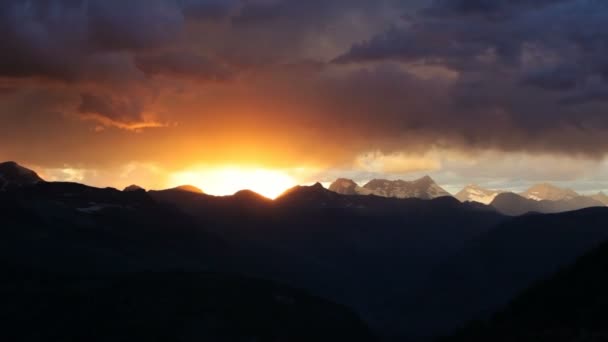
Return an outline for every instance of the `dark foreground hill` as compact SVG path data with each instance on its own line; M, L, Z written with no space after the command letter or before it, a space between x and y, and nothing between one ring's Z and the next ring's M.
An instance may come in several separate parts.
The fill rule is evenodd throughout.
M42 342L91 341L174 341L179 342L210 341L225 342L244 341L373 341L372 335L356 314L346 308L273 282L209 273L143 273L82 275L16 271L4 269L0 292L3 299L0 314L3 328L0 332L0 339L4 341L38 341Z
M428 330L436 333L446 333L462 325L464 321L488 317L508 303L513 298L533 284L550 276L561 268L571 264L578 258L608 239L608 208L589 208L574 212L546 215L535 214L519 217L505 222L470 243L458 253L446 259L443 265L435 269L424 288L410 305L419 309L411 312L410 316L404 317L404 321L415 322L417 327L428 325Z
M115 189L99 189L73 183L55 183L47 182L0 192L0 217L1 221L0 258L14 264L54 271L90 272L191 270L204 271L213 268L220 262L226 262L230 255L228 243L208 232L193 219L174 208L157 203L144 192L122 192Z
M513 300L508 307L489 320L476 322L449 338L441 339L445 342L480 342L484 341L509 342L563 342L580 341L599 342L608 340L608 279L608 243L603 245L582 257L573 265L565 268L550 278L537 284Z

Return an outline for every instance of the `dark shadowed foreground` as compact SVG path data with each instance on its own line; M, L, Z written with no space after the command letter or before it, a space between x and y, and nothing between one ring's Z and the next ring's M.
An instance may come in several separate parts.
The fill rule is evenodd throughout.
M210 273L156 273L100 274L90 276L4 270L5 280L0 286L3 299L1 314L3 328L0 334L4 341L231 341L372 341L371 334L362 321L349 309L309 295L303 291L294 290L271 282Z
M608 239L608 208L593 208L558 214L531 214L513 218L500 214L491 206L460 202L450 196L428 200L339 195L318 185L292 189L273 202L247 190L228 197L215 197L181 188L159 191L100 189L72 183L48 183L28 177L32 182L13 180L0 191L0 257L7 280L0 285L4 304L0 312L7 328L0 331L10 340L52 341L191 340L244 341L368 341L372 335L384 340L423 341L452 333L472 320L486 320L529 287L559 271ZM595 285L592 274L587 282L579 284L581 293ZM564 326L576 329L577 325L565 319Z
M537 284L513 300L507 308L501 311L488 321L473 323L452 337L443 339L444 342L518 341L527 342L558 342L581 341L599 342L608 340L608 265L608 244L604 244L581 258L573 265L562 270L548 279Z

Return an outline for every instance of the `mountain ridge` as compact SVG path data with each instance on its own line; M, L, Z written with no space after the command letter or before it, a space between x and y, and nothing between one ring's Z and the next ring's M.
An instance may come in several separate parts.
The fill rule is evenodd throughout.
M501 193L505 191L497 190L490 190L482 187L475 184L470 184L465 186L462 190L455 195L455 197L462 202L476 202L488 205Z
M40 182L44 182L44 180L34 171L24 167L13 161L9 161L0 163L0 190L10 186L26 186L36 184Z
M545 214L571 211L593 207L606 207L603 203L596 200L590 197L580 196L559 200L537 200L526 198L518 194L510 192L499 194L499 195L489 204L505 215L517 216L535 212Z
M344 195L372 195L390 198L409 198L432 199L442 197L451 196L451 194L438 185L429 175L411 181L399 180L375 179L371 180L361 187L357 183L350 179L340 178L335 181L330 185L329 190Z
M580 197L580 194L570 189L558 187L550 183L540 183L532 186L525 191L519 194L521 196L525 198L534 200L539 201L545 200L556 201L574 199L572 198Z

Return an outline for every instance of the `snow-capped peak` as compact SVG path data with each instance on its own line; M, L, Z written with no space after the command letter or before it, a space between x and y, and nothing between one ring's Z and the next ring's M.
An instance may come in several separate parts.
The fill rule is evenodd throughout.
M462 202L475 202L482 203L487 205L491 203L502 191L496 190L490 190L479 186L474 184L471 184L462 189L455 197Z

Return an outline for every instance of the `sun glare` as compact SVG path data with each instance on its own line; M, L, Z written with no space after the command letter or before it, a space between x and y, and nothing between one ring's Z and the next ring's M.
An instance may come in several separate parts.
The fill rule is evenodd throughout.
M241 190L251 190L263 196L273 199L277 198L281 193L297 184L295 179L283 171L253 168L225 167L227 168L218 168L195 170L177 173L171 177L170 186L189 185L193 185L199 188L208 194L219 196L231 195Z

